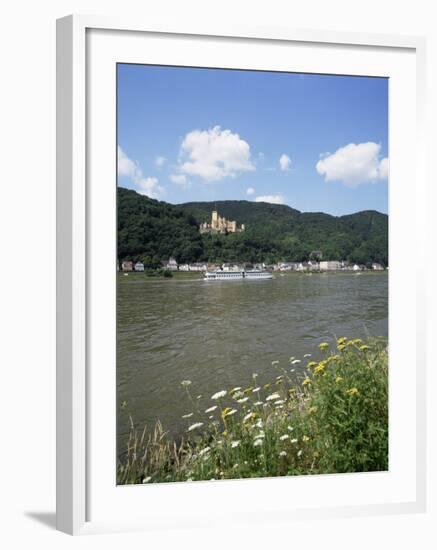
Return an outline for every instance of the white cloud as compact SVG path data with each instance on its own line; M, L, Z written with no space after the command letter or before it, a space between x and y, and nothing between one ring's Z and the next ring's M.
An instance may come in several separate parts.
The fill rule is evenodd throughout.
M118 146L118 176L123 176L129 178L134 185L138 193L153 198L159 198L165 191L163 187L159 185L158 179L154 177L144 177L143 173L139 165L128 157L124 152L120 146Z
M253 171L255 167L251 160L250 145L228 129L222 130L220 126L216 126L207 130L195 130L190 132L184 137L181 147L179 168L181 173L197 176L207 182L218 181L224 178L233 177L242 172Z
M255 189L252 187L248 187L246 191L246 194L249 195L253 195L255 193Z
M125 176L131 178L135 177L138 170L138 167L135 162L128 158L119 145L118 148L118 176Z
M380 155L381 145L373 142L357 144L351 143L338 149L334 154L324 153L316 165L316 169L319 174L325 176L325 181L339 181L350 187L356 187L362 184L388 178L388 158L380 159Z
M258 196L255 198L255 202L264 202L274 204L284 204L285 200L283 196L283 195L278 194L276 195L270 195Z
M286 153L282 154L279 160L280 169L283 171L290 171L292 162L290 157L286 154L284 154Z
M176 184L182 186L189 186L189 182L187 178L184 174L173 174L169 176L171 181Z
M155 163L158 168L161 168L166 163L167 159L165 157L161 156L157 156L155 160Z

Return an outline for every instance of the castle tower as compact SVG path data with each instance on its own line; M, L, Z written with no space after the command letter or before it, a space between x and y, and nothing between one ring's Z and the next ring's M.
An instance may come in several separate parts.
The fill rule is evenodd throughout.
M218 223L218 213L217 211L213 211L212 213L211 224L211 228L213 229L217 229Z

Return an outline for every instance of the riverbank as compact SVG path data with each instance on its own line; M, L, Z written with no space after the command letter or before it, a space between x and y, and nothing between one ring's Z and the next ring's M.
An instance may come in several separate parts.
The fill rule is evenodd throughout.
M341 337L334 341L320 343L318 352L322 351L322 359L314 361L308 353L301 357L291 357L287 363L272 362L271 382L258 386L258 374L253 373L250 385L246 387L220 388L205 401L193 393L194 381L181 380L181 389L187 402L187 412L183 416L186 427L182 440L177 444L168 436L158 421L152 433L137 431L132 419L128 445L118 464L117 484L129 484L238 478L368 471L383 471L388 469L388 355L386 341L382 339L360 340ZM299 374L296 383L296 370Z

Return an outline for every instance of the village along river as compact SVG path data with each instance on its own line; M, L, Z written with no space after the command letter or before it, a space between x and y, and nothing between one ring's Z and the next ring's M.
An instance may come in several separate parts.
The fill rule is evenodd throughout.
M274 279L261 281L207 281L183 277L165 278L149 278L142 274L118 275L117 292L117 410L118 453L125 449L129 427L129 413L140 429L146 424L151 430L158 418L171 435L178 437L188 425L181 417L193 410L181 384L181 380L190 380L192 397L203 396L198 401L201 411L211 406L210 396L219 390L252 385L252 373L257 373L259 384L274 381L278 373L272 366L272 360L288 368L291 355L301 360L304 354L311 353L318 358L317 344L342 336L353 337L388 336L388 273L297 274L275 275ZM296 364L295 377L304 364Z

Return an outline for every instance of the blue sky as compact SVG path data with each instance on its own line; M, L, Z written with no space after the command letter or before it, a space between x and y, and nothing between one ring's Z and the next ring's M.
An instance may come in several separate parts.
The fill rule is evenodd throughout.
M210 201L232 199L283 203L303 211L320 211L339 215L370 209L387 212L388 206L388 80L380 78L167 67L118 64L118 184L149 196L175 204L190 201Z

